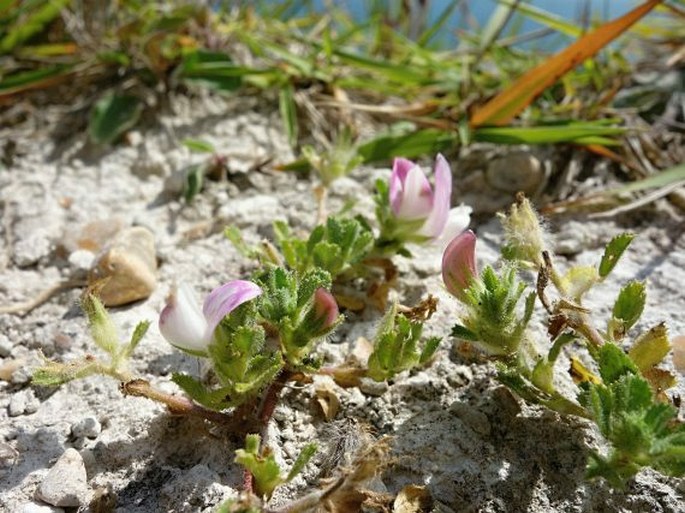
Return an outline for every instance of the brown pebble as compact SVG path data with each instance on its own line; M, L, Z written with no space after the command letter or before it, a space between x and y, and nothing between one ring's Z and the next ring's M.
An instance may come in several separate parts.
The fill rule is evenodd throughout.
M99 293L100 298L106 306L118 306L147 298L155 289L157 280L156 276L157 264L153 233L142 227L132 227L120 231L98 256L89 276L89 286L106 279Z

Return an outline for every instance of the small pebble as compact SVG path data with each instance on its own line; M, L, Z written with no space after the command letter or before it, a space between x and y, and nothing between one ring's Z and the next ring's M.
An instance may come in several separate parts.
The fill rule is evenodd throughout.
M486 177L490 185L501 191L512 193L523 191L529 196L535 193L544 179L544 173L543 166L539 159L527 151L514 151L505 155L490 162L486 173Z
M372 379L366 378L362 378L359 387L360 391L366 395L375 396L380 396L384 394L388 389L388 385L386 381L378 382Z
M92 266L94 262L95 258L95 254L91 251L84 249L78 249L70 254L68 260L73 269L77 271L87 272Z
M31 379L31 370L26 367L20 367L13 372L11 380L12 384L18 385L22 385L28 383Z
M89 492L85 467L82 457L76 449L68 448L49 471L36 491L36 498L54 506L63 507L78 507L87 503Z
M12 395L8 408L9 417L15 417L27 413L25 414L35 413L40 405L40 401L36 398L32 389L28 389L17 392Z
M149 297L156 287L157 280L156 276L157 266L154 237L150 231L142 227L133 227L120 231L98 256L93 268L89 276L89 284L100 282L104 283L99 295L105 306L119 306Z
M76 438L89 438L94 439L101 433L101 423L94 417L86 417L72 424L71 429L71 434Z
M0 357L4 358L10 355L13 348L13 344L7 336L3 334L0 334Z

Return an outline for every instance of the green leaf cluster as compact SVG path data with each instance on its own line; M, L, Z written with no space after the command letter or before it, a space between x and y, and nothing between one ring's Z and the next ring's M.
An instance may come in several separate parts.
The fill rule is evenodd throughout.
M644 466L649 466L667 475L677 476L685 473L685 425L676 420L677 410L669 404L658 401L647 380L640 376L636 364L619 347L609 343L600 349L598 360L600 373L603 380L602 384L585 383L579 398L582 405L589 411L604 437L610 442L611 448L606 456L594 452L588 470L588 477L603 477L616 486L621 487Z
M358 153L349 130L343 130L336 138L336 139L329 149L323 152L317 152L313 147L309 146L303 147L302 152L304 157L309 163L311 167L317 171L325 187L328 187L335 179L345 176L355 169L364 160Z
M260 496L266 499L270 498L275 488L290 481L299 474L316 452L316 444L309 444L304 447L287 476L283 474L270 450L266 448L260 451L260 436L256 434L250 434L246 436L245 449L237 449L235 461L244 467L253 475L255 492Z
M326 224L317 226L311 233L307 240L300 239L294 236L285 222L274 222L277 242L281 249L285 261L290 268L301 274L316 268L327 271L334 278L360 262L372 249L374 238L372 231L366 222L360 218L347 218L331 216L327 219Z
M526 298L524 311L519 314L518 303L527 286L517 280L515 267L506 267L499 276L492 267L486 266L481 276L466 292L465 303L468 311L462 320L463 325L455 325L452 332L454 336L471 341L488 353L496 356L509 357L515 356L533 311L536 295L531 292Z
M429 361L437 349L441 340L439 337L431 337L423 343L420 349L419 345L423 328L423 323L409 320L404 315L397 312L397 304L393 304L381 322L378 333L374 340L374 349L368 360L368 376L377 381L382 381L390 379L400 372L422 365Z
M259 303L259 314L266 324L279 335L280 348L288 364L298 367L303 364L311 351L315 342L332 331L342 320L342 316L332 325L324 328L315 321L314 294L318 288L331 289L331 278L328 272L317 267L301 274L279 267L272 267L260 273L254 280L262 287L264 292Z
M265 348L266 335L263 327L257 323L255 302L249 302L240 306L223 319L215 331L214 341L208 346L208 355L212 362L215 375L219 382L219 388L209 388L199 380L187 375L175 374L172 379L192 398L210 409L220 410L243 403L271 382L283 367L283 360L280 352Z

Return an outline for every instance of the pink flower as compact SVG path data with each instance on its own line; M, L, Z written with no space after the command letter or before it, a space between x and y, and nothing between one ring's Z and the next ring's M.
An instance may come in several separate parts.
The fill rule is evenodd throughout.
M214 331L223 318L240 305L255 298L262 293L261 288L252 282L241 280L234 280L212 290L207 297L201 311L195 299L192 288L186 284L174 288L167 299L167 304L160 314L159 323L159 329L166 340L177 348L193 354L204 355L209 345L213 339Z
M436 158L435 169L435 184L433 188L420 166L404 158L395 158L389 184L389 200L394 216L401 221L424 221L414 235L434 239L446 235L453 236L465 229L469 225L471 208L463 206L450 210L450 206L452 190L452 177L449 165L442 155L438 154Z
M478 276L475 259L475 247L477 239L473 231L467 230L454 238L447 247L443 255L442 268L443 280L448 291L453 295L459 299L464 300L466 291Z

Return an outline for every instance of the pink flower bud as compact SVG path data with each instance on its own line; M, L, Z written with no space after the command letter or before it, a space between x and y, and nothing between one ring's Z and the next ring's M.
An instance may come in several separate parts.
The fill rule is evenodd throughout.
M318 288L314 294L314 301L313 306L315 319L321 324L320 330L326 330L335 324L339 316L339 309L336 301L334 297L330 292L323 288Z
M466 291L478 276L475 260L475 247L477 239L473 231L469 230L463 232L452 240L443 254L442 267L443 280L448 291L460 300L464 300Z
M166 340L176 347L189 353L202 355L206 353L207 348L213 339L214 331L223 318L240 305L262 294L261 288L252 282L241 280L234 280L214 289L207 297L201 311L195 299L192 288L186 284L175 287L167 299L167 304L160 314L159 323L159 329Z

